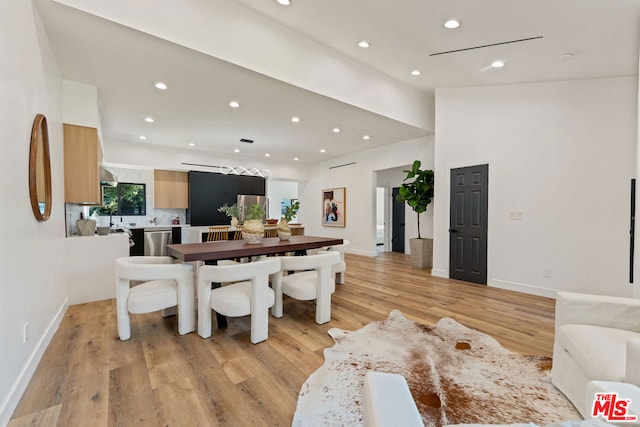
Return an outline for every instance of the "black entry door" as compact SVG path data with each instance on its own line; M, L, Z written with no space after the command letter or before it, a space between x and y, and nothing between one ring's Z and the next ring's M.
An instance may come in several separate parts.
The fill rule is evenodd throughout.
M487 226L488 194L488 165L479 165L475 166L453 169L451 171L450 216L450 261L449 274L450 278L482 284L487 284Z
M392 211L392 251L404 253L405 251L405 201L397 201L397 196L399 193L399 187L397 187L392 189L392 196L393 200Z

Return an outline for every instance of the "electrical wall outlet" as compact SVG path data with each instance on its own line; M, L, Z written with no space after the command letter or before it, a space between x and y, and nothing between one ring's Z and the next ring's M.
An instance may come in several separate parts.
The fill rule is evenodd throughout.
M550 278L551 276L552 271L551 267L542 267L542 277L545 278Z

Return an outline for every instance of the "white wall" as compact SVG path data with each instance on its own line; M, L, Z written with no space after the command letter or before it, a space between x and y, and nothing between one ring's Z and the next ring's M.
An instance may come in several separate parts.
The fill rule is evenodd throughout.
M640 283L640 243L640 232L636 231L640 229L640 222L637 213L640 209L640 150L636 149L636 210L635 229L636 229L634 237L636 241L634 255L634 283ZM640 93L637 93L637 104L639 107L636 113L637 120L636 121L636 147L640 147ZM633 298L640 298L640 286L634 286ZM640 85L640 73L637 77L639 80L639 87ZM639 56L639 62L640 60L640 54Z
M436 183L434 227L434 275L448 276L449 170L456 167L489 162L488 285L538 294L553 296L557 290L626 296L632 296L632 286L628 285L629 209L630 179L635 176L637 79L633 77L614 78L471 88L443 89L437 91L435 161ZM507 219L510 210L524 211L524 221L515 221ZM551 268L551 278L542 278L542 267Z
M65 231L63 197L63 164L61 106L62 82L41 22L30 1L13 0L3 3L0 19L0 51L3 52L0 67L0 142L2 149L0 160L0 173L3 207L0 217L0 348L0 425L6 425L66 307L66 288L64 282ZM44 113L48 121L52 175L53 205L50 219L42 224L36 221L31 210L28 188L28 171L29 143L32 124L37 113ZM28 322L28 341L23 345L23 327Z
M62 110L63 115L62 118L63 123L71 124L81 126L99 128L98 96L97 87L63 79Z
M425 167L431 167L433 163L433 137L428 137L401 142L383 147L365 151L314 165L309 181L300 185L299 192L301 204L299 217L305 228L305 234L321 236L333 236L350 240L351 244L350 252L370 256L376 256L376 171L387 169L410 164L416 159L420 159ZM346 186L346 228L326 227L321 226L322 202L322 189ZM335 168L331 167L338 165L344 165L352 162L356 164Z

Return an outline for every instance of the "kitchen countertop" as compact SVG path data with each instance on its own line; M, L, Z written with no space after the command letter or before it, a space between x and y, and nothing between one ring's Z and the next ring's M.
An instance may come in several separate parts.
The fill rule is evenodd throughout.
M66 237L69 238L87 238L85 239L94 238L103 238L114 237L125 236L129 239L128 233L122 232L113 232L115 233L111 233L104 235L93 234L89 235L80 235L76 234L68 236Z
M158 224L159 225L151 224L142 224L138 223L134 226L129 226L125 223L122 223L122 228L133 229L151 229L155 228L162 229L177 227L190 227L190 224L168 224L164 225ZM120 227L120 223L117 223L113 226Z

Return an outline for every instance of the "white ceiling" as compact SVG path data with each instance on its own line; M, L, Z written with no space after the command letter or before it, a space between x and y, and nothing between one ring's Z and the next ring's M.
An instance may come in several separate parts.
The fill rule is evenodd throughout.
M139 144L176 146L191 150L207 150L227 155L239 147L241 155L262 158L269 152L271 161L290 161L295 155L303 163L311 163L373 147L427 135L431 132L277 80L170 42L48 0L36 0L64 79L95 85L99 91L102 138ZM324 45L364 69L374 69L428 96L435 88L630 75L637 73L640 8L639 0L406 0L292 1L292 6L284 7L271 0L230 0L281 24L283 33L293 30ZM539 39L434 56L429 56L434 53L541 36ZM451 16L462 21L461 28L446 31L441 24ZM169 90L160 92L152 86L157 80L169 83ZM507 66L495 70L488 65L497 58L505 61ZM240 99L240 109L230 109L227 102ZM372 43L368 50L356 46L361 39ZM296 114L302 121L294 125L289 119ZM254 139L254 144L239 143L240 138ZM154 124L144 123L145 116L154 116ZM423 72L419 77L409 74L414 68ZM138 135L146 135L147 141L139 141ZM332 133L334 127L342 128L339 134ZM364 134L372 136L367 142L361 138ZM281 53L273 51L275 62ZM571 58L561 56L572 52Z
M340 52L421 90L448 87L587 78L636 74L638 69L638 41L640 37L640 0L356 0L292 1L292 7L277 7L275 0L236 0L285 25L309 36ZM538 40L435 56L429 54L529 38L543 36ZM446 30L442 25L449 18L456 18L463 24L456 30ZM490 69L489 64L496 59L506 60L507 66L501 70ZM356 43L364 38L372 44L368 49L359 48ZM576 55L570 60L562 59L561 54L570 52ZM414 69L422 70L422 76L414 77L409 73Z

